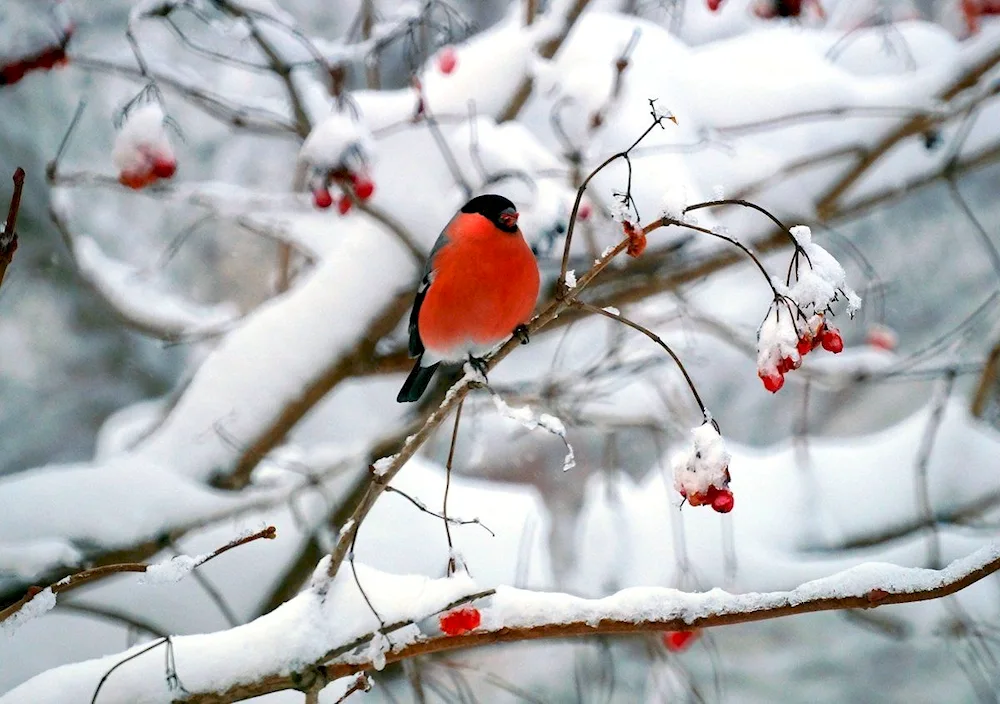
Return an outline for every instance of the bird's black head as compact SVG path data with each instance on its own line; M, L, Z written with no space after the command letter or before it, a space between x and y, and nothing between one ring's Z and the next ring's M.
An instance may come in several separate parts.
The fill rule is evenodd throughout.
M505 197L494 194L486 194L475 197L462 207L461 212L466 213L476 213L485 217L504 232L513 233L518 232L517 225L518 213L514 204Z

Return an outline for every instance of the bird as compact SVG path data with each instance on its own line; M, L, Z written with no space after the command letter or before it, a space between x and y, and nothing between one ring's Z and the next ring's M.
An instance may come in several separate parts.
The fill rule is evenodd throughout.
M511 201L501 195L485 194L470 199L443 229L427 259L409 319L408 354L417 361L400 390L396 401L401 403L418 401L440 363L468 360L480 366L481 357L512 334L527 342L527 323L535 307L540 284L537 262L517 223L519 213Z

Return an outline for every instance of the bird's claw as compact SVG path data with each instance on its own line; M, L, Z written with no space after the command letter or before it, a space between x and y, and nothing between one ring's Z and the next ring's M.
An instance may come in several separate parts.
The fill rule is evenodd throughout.
M471 367L482 376L484 382L488 383L487 373L488 369L488 366L485 359L474 356L470 354L468 360Z
M521 344L524 345L528 344L530 340L528 327L524 324L520 324L514 329L513 334L515 336L519 339Z

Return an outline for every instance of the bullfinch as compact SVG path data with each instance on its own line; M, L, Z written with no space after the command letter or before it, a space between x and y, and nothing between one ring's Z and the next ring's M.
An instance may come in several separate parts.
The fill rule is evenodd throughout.
M423 394L439 363L478 359L512 334L528 321L535 307L540 283L537 263L517 224L518 213L513 203L501 195L488 194L475 197L463 206L443 230L430 253L409 319L409 356L418 359L397 396L397 402L415 402Z

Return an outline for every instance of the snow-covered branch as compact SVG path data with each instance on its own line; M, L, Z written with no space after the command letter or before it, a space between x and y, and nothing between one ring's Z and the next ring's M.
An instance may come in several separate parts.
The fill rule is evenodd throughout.
M110 669L121 663L101 684L101 703L135 701L200 703L241 700L283 690L298 689L317 675L330 682L412 657L504 642L708 628L823 611L869 608L929 600L950 596L1000 570L1000 551L990 545L937 571L871 562L804 584L790 591L734 594L718 589L695 594L659 587L633 587L598 600L504 587L483 591L464 575L437 580L389 575L359 566L358 576L368 595L363 598L350 576L340 575L325 593L313 587L270 614L228 632L171 638L174 668L165 673L162 657L133 657L148 646L139 646L128 652L50 670L21 685L0 701L31 701L35 704L86 702ZM479 614L474 627L456 629L446 615L459 611ZM366 597L377 611L383 626L362 601ZM316 578L325 582L325 565L320 565ZM170 682L184 683L180 692Z

